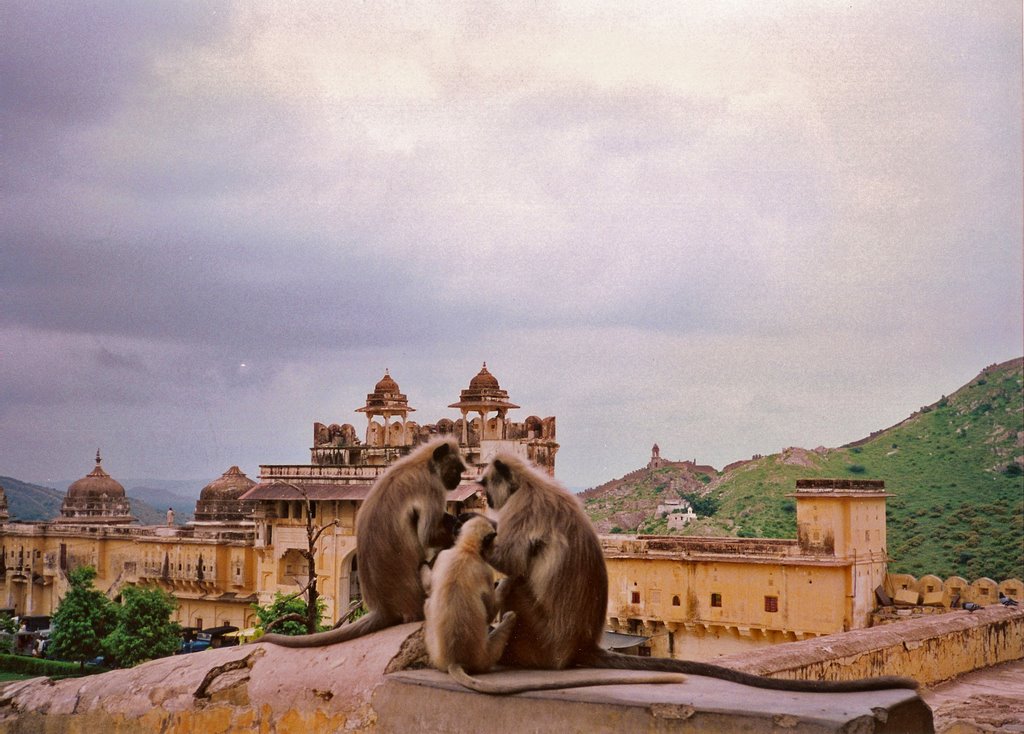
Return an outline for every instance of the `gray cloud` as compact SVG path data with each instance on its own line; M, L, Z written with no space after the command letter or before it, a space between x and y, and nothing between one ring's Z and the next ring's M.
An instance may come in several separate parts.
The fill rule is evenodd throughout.
M78 455L101 440L129 474L217 475L232 463L302 459L311 420L346 420L387 366L427 418L437 419L486 358L528 413L558 414L565 480L593 483L635 467L655 440L672 455L721 463L791 443L840 443L881 427L960 384L985 364L1021 353L1021 49L1019 8L997 13L909 4L900 8L650 7L643 12L597 6L579 14L502 4L486 12L474 3L396 10L345 5L7 4L1 8L0 75L4 155L0 194L0 407L10 472L75 475ZM51 435L58 425L67 450L42 458L32 435Z

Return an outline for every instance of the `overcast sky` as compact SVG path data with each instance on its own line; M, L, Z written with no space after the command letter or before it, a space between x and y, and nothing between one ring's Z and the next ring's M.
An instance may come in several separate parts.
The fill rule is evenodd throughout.
M666 457L716 465L790 446L837 446L895 422L960 386L988 364L1022 355L1022 13L1020 2L409 3L6 2L0 3L0 473L34 481L78 478L90 470L97 446L113 476L214 479L234 463L254 477L260 463L307 463L313 422L366 424L358 409L387 367L424 423L459 415L448 407L485 362L521 409L513 417L557 415L559 479L573 487L596 485L645 464L655 441Z

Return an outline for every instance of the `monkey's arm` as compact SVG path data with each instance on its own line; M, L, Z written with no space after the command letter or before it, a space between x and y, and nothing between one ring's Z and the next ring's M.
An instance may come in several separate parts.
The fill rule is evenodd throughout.
M499 525L499 529L491 549L486 559L494 568L512 578L524 577L528 574L530 562L534 554L534 541L530 538L515 532L515 529L507 529Z
M422 586L425 594L429 596L431 589L431 582L432 574L430 566L426 563L420 565L420 577Z
M456 519L444 511L444 504L431 502L427 501L419 502L414 506L413 517L416 524L417 536L425 555L429 555L429 549L444 549L450 547L454 543L455 528L447 518Z

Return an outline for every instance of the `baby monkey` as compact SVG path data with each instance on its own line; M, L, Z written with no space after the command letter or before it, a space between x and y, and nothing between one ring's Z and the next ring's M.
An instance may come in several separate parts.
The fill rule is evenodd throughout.
M462 523L454 546L439 553L432 569L426 565L421 566L422 584L428 596L425 605L425 641L432 665L462 682L467 673L488 672L502 656L515 622L515 612L506 612L493 630L489 627L502 602L500 591L495 588L493 571L483 557L494 540L496 532L494 523L483 515L467 512L459 518Z
M493 570L486 560L496 535L495 524L488 517L475 513L466 513L458 519L462 523L454 546L439 553L432 569L425 564L421 568L421 578L426 593L424 634L431 665L442 671L447 671L459 684L476 691L492 694L512 694L526 691L579 686L631 683L679 683L685 676L669 673L637 674L625 680L588 671L572 671L551 682L512 684L482 683L471 675L489 671L502 657L516 621L515 611L506 612L492 631L490 623L505 602L504 596L510 582L505 578L495 587Z

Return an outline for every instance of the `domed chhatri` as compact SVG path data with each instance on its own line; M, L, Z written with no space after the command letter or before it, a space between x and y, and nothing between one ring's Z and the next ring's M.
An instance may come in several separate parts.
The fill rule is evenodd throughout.
M130 512L130 505L123 486L102 469L100 451L96 451L96 465L88 475L72 483L69 487L61 508L61 515L56 521L64 523L107 524L109 525L127 524L135 521Z
M367 414L369 418L376 415L388 418L394 416L404 417L408 412L415 412L415 409L409 406L407 396L401 393L397 383L390 375L386 369L384 376L375 385L374 392L367 395L366 405L355 411Z
M8 522L10 518L9 513L8 501L3 487L0 485L0 524Z
M497 379L488 371L485 361L482 368L478 374L471 379L469 387L472 390L500 390L500 386Z
M522 423L510 420L509 412L520 407L509 400L509 395L485 362L460 393L459 401L449 406L462 412L460 418L443 417L435 422L420 424L410 414L415 411L388 369L377 381L364 406L355 410L367 418L364 440L360 440L357 429L348 423L314 423L311 453L313 467L351 467L369 476L387 466L422 443L440 436L451 436L458 441L467 460L477 469L482 469L496 450L515 450L553 474L554 456L558 448L555 438L555 419L529 416ZM268 479L261 468L261 481Z
M236 500L256 483L247 477L238 466L232 466L228 471L202 489L200 495L200 500Z
M228 471L202 489L195 508L195 522L200 523L208 522L229 523L237 523L251 520L253 505L240 499L256 483L242 472L238 466L232 466Z
M95 467L88 475L72 483L67 490L67 498L108 498L113 499L126 497L124 487L110 476L101 466L100 450L97 450Z
M511 403L507 391L500 388L497 378L489 372L485 361L480 372L471 379L469 387L460 392L460 401L448 407L462 410L464 414L471 411L476 412L484 412L497 411L503 416L507 410L521 407Z

